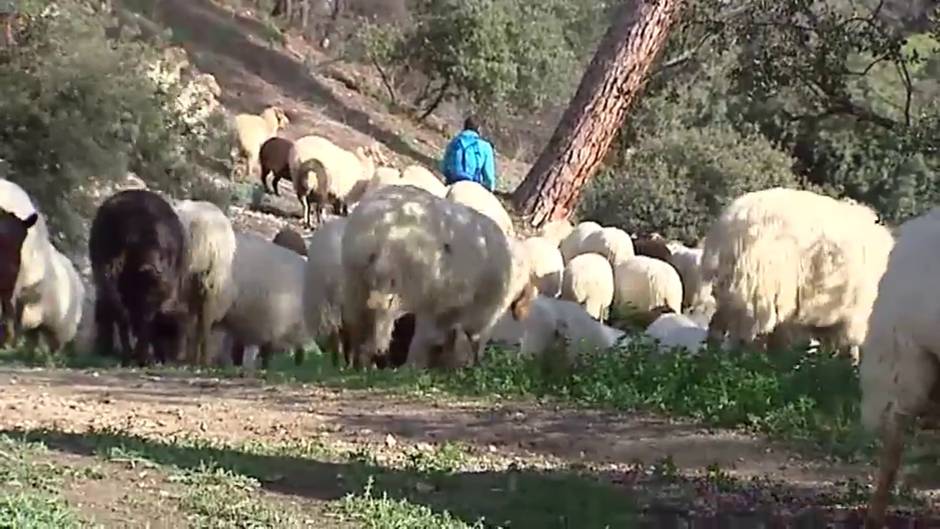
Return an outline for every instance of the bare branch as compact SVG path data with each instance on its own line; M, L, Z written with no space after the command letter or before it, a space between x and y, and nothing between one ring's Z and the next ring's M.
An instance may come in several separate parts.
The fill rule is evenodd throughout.
M706 33L694 46L669 60L664 62L649 75L651 79L667 70L681 65L686 63L692 59L698 54L708 41L712 40L716 36L713 34Z

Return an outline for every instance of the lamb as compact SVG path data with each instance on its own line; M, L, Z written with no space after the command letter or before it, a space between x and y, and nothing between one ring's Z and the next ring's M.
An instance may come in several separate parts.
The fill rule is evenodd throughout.
M213 325L222 320L234 301L237 292L232 269L236 246L235 234L230 221L216 205L206 201L183 200L176 203L175 210L187 234L188 262L188 287L187 306L191 318L188 335L195 343L190 345L189 351L192 356L190 360L198 365L208 365L210 358L208 343Z
M303 238L299 233L288 226L286 226L277 232L272 241L275 244L293 251L304 257L307 257L307 248Z
M23 330L35 330L43 336L50 351L56 352L76 337L83 312L85 289L80 277L72 262L68 258L53 247L48 254L49 260L45 267L46 273L39 286L41 296L38 302L25 305L23 311L22 324Z
M528 253L533 273L536 279L536 286L540 293L550 297L558 297L561 292L562 279L565 266L560 252L550 240L540 237L531 237L521 242Z
M680 312L683 295L683 288L680 277L674 268L661 260L646 256L636 256L616 264L613 271L615 288L614 304L619 308L629 305L642 312L646 312L665 305L674 312Z
M3 312L4 342L12 343L21 325L22 312L24 304L39 302L40 297L39 285L45 275L51 247L45 219L33 204L28 194L18 185L10 180L0 179L0 208L4 213L0 218L0 228L2 226L3 262L7 264L0 280L0 306Z
M663 349L683 348L690 352L695 353L699 352L704 345L707 337L708 329L683 314L668 312L661 315L645 329L645 334L657 340Z
M586 221L578 224L561 242L559 248L566 263L581 253L585 253L581 249L585 238L593 232L602 230L601 226L595 222L591 221Z
M388 349L394 318L399 314L411 312L416 315L418 327L424 322L433 332L416 334L427 338L409 354L408 362L423 367L432 363L425 352L441 344L449 353L464 336L478 363L492 326L508 306L520 320L524 317L536 293L524 249L510 242L496 223L471 208L443 199L411 186L389 186L367 196L351 214L342 241L342 260L345 271L343 321L348 332L354 367L361 367L364 360Z
M557 248L566 237L574 230L574 226L566 219L549 221L542 226L538 233L538 236L549 240L553 242Z
M706 235L702 260L702 279L712 284L717 309L710 326L710 338L718 339L728 333L733 342L753 343L757 337L767 337L781 324L804 327L813 335L849 353L855 358L866 333L868 319L877 291L878 281L885 269L893 239L888 229L878 224L876 214L869 207L844 202L808 191L779 188L744 194L729 204Z
M938 280L940 272L940 207L900 225L896 244L890 254L886 270L877 286L877 296L873 304L863 345L860 368L861 404L861 419L865 428L881 436L882 452L876 487L869 503L866 527L883 527L890 494L902 456L905 430L919 415L934 418L940 409L940 390L938 369L940 358L940 330L936 318L940 296Z
M95 301L96 349L106 354L113 354L114 326L118 331L122 348L122 361L126 366L131 360L130 330L136 337L135 356L139 366L151 363L151 348L156 359L161 362L178 359L183 349L185 320L187 316L183 302L186 290L188 249L186 233L180 220L170 204L156 193L146 190L133 189L118 192L106 199L98 209L92 223L89 240L89 253L96 291Z
M303 348L309 339L303 315L303 294L298 289L304 282L305 260L296 253L250 233L235 233L236 249L233 262L233 276L237 291L234 301L221 322L239 344L260 346L261 368L268 369L273 352L290 348L295 351L295 360L302 358Z
M409 165L402 171L401 176L403 184L415 186L441 198L445 198L448 191L447 186L429 170L422 166L418 165Z
M273 194L279 196L278 184L280 180L286 179L290 180L290 173L289 160L290 152L293 146L293 142L285 138L275 136L267 140L261 145L260 152L260 163L261 167L260 176L264 192ZM271 190L268 186L267 179L267 174L273 174L274 177L271 183Z
M592 231L586 235L582 241L577 253L596 253L606 257L612 266L616 266L620 262L633 256L634 254L634 244L629 235L624 231L618 228L612 227L605 227L599 230Z
M246 174L250 176L259 164L260 150L264 142L277 134L278 130L284 128L289 124L289 120L283 110L275 106L269 106L260 115L250 114L239 114L235 116L234 121L240 153L246 160Z
M451 201L471 208L493 220L507 236L513 236L513 227L511 218L497 198L493 194L480 184L472 181L464 180L451 184L447 189L446 198Z
M588 313L596 320L603 321L607 319L610 306L614 296L614 275L611 265L604 256L594 253L585 253L576 256L568 262L564 270L561 298L575 302L583 306Z
M570 355L582 352L609 349L626 335L623 331L605 325L597 321L575 302L555 299L540 295L533 300L528 316L522 321L518 321L508 312L503 314L494 328L492 335L492 340L512 345L518 346L522 355L543 355L549 348L563 344Z

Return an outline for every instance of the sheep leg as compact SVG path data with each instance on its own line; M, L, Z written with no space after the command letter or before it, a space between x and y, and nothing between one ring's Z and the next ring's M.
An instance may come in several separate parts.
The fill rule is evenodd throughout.
M129 325L127 321L123 319L119 319L116 323L118 332L119 339L121 343L122 353L121 355L122 359L122 365L127 366L131 365L132 360L131 353L132 355L132 350ZM138 335L138 341L140 339Z
M301 203L302 207L302 220L304 227L309 228L311 227L309 215L310 215L310 210L309 199L308 195L304 194L299 194L298 197Z
M137 320L133 326L136 339L136 343L134 349L134 355L139 366L142 367L148 366L152 361L150 350L152 332L150 323ZM129 351L129 342L126 347Z
M271 359L273 356L274 351L273 347L269 344L265 344L260 346L259 350L259 354L261 358L261 368L267 371L270 367Z
M4 333L2 341L4 345L12 344L15 330L14 318L15 312L14 304L12 297L1 300L0 307L2 309L3 327Z
M230 352L231 359L234 366L239 367L243 366L244 362L245 345L240 339L234 338L231 345Z
M900 419L887 426L882 436L882 449L876 488L870 499L865 525L865 529L880 529L884 526L885 514L901 460L903 448L903 423Z
M279 196L279 192L278 187L279 181L285 178L290 178L289 175L285 175L283 171L277 171L272 174L274 175L271 186L272 186L273 193L275 196Z
M300 366L304 363L306 350L302 347L297 347L294 351L294 360L295 366Z
M95 348L98 354L108 356L114 356L114 326L115 322L109 309L100 298L96 300L94 309L95 327Z
M267 175L271 172L269 168L262 164L260 171L260 178L262 185L264 193L269 194L273 192L269 189L267 181ZM275 174L274 181L275 186L278 179Z

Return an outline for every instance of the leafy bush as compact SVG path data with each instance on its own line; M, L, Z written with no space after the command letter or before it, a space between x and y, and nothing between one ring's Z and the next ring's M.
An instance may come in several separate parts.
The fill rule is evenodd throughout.
M798 180L791 170L794 160L778 150L765 138L757 132L742 134L726 123L702 127L668 130L659 135L645 137L626 155L623 163L607 169L595 178L581 203L580 216L608 225L618 226L632 233L647 233L658 230L663 236L696 242L725 205L742 193L775 186L797 187Z
M9 163L8 177L22 185L36 200L49 219L53 234L76 246L83 242L84 230L79 217L90 218L95 190L124 178L132 170L151 187L168 191L184 189L199 178L196 161L201 155L219 151L220 138L215 128L199 125L214 114L211 110L195 119L187 113L201 98L178 81L166 81L152 68L164 59L157 47L146 43L110 40L105 36L106 16L88 3L77 0L43 3L46 7L27 18L16 47L4 49L0 58L0 157Z

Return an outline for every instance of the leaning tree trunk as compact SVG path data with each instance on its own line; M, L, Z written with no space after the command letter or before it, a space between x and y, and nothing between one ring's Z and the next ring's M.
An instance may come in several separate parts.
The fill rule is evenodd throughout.
M536 227L550 220L567 218L577 203L584 185L600 166L631 105L637 98L645 85L650 69L664 47L670 30L678 16L683 0L626 0L601 42L553 136L513 195L513 203L520 214Z

